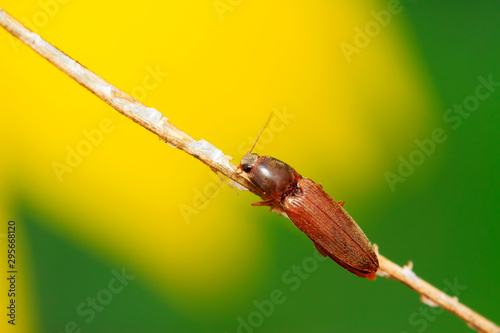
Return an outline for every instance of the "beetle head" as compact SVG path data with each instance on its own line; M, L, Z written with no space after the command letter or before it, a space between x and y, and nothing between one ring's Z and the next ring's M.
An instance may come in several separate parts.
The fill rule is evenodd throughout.
M242 159L240 163L240 169L244 171L245 173L249 173L253 167L254 167L257 162L258 158L259 160L259 155L254 153L250 153L252 154L246 154Z

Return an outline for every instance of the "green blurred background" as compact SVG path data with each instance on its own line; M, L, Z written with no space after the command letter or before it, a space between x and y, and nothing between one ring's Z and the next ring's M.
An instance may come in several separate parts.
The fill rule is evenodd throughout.
M475 99L480 76L500 83L500 4L496 1L387 2L371 1L217 1L117 2L56 0L22 1L2 1L1 7L75 59L120 88L162 112L171 121L197 139L205 139L239 161L273 110L278 116L257 147L257 152L284 160L304 175L320 183L337 200L346 200L346 208L384 255L401 265L412 259L416 273L492 320L500 322L498 195L500 86L478 88L485 98ZM2 243L4 248L8 219L18 222L18 321L15 329L2 321L1 326L16 332L303 332L466 332L471 330L454 315L430 309L419 301L418 295L398 282L379 278L375 282L355 277L330 260L317 261L311 242L286 219L249 204L259 199L248 193L235 194L201 163L165 144L103 103L4 31L0 30L1 189ZM420 152L415 140L426 143L437 128L447 135L428 156ZM388 184L388 173L397 174L402 158L419 164L404 175L404 182ZM448 110L465 103L468 109L461 115ZM120 284L115 276L124 273L129 277ZM8 290L4 278L0 288Z

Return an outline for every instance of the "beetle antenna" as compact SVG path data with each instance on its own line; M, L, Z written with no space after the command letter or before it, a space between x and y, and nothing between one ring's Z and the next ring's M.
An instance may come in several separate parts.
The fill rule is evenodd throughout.
M214 197L216 192L225 184L231 188L237 195L238 193L235 187L225 180L215 169L211 168L211 169L218 177L221 181L222 182L218 184L213 192L204 199L199 205L195 205L195 208L199 209L203 207L207 201L208 201Z
M259 139L263 132L267 127L273 115L273 111L271 111L271 113L266 123L260 132L258 136L249 152L246 154L248 155L252 152L256 145Z

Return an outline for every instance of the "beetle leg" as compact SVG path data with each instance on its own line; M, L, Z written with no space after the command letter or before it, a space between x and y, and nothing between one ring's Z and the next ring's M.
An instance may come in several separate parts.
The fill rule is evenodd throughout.
M259 202L252 203L252 206L272 206L275 202L275 200L270 199L272 200L267 200Z
M337 203L341 206L343 206L345 203L345 201L340 201Z

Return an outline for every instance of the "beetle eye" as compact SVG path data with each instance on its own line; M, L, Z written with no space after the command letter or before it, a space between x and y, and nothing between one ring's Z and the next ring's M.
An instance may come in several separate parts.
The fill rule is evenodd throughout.
M251 167L247 164L243 164L242 167L243 171L248 173L251 169Z

